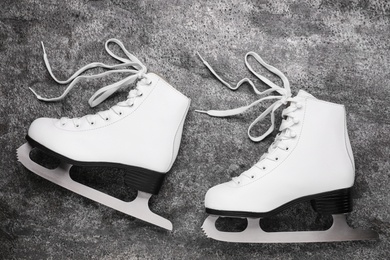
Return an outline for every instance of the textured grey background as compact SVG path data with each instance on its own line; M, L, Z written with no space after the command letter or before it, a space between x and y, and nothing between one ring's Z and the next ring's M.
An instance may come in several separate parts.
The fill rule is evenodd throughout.
M315 1L260 0L206 1L128 1L122 0L100 1L72 0L68 1L0 0L0 233L0 258L11 259L73 258L116 259L328 259L387 259L390 253L389 234L389 154L390 120L389 116L390 4L387 0ZM222 86L209 72L195 54L197 50L232 84L246 76L253 77L245 67L243 59L246 52L253 50L288 76L294 94L303 89L324 100L346 104L349 131L356 162L356 182L354 191L354 209L347 221L353 226L376 230L380 235L380 241L315 244L230 244L207 239L200 228L206 216L203 205L204 196L208 188L236 176L256 162L272 141L271 137L258 144L251 142L245 134L250 123L265 107L265 104L242 115L227 119L218 119L195 113L194 109L221 109L237 107L256 100L256 95L245 86L235 93ZM123 90L95 109L88 108L87 99L99 88L116 79L96 80L80 83L65 100L55 103L44 103L37 100L27 88L32 86L43 95L56 96L65 88L52 81L44 66L40 41L44 41L55 74L63 79L85 64L96 61L115 62L104 52L104 41L114 37L122 40L127 48L148 66L149 70L159 74L192 100L179 155L158 196L153 197L150 205L152 210L173 221L174 231L168 232L100 205L57 186L27 171L16 159L15 150L25 142L24 137L31 121L39 117L83 116L105 109L126 97L128 90ZM300 204L265 222L270 230L319 229L329 224L329 219L316 216L308 204ZM82 175L79 170L74 173L77 178L120 198L129 198L135 194L123 185L123 174L109 169L93 169ZM281 84L275 77L259 67L258 72ZM232 225L238 229L243 223L231 220L232 224L220 223L226 227ZM255 81L260 89L266 89L265 84Z

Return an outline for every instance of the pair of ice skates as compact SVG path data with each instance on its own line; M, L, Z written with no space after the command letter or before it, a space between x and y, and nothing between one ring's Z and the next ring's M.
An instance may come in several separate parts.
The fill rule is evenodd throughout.
M288 80L280 71L264 62L256 53L249 52L245 59L249 70L271 88L261 93L249 79L243 79L233 88L216 74L209 64L201 58L210 71L226 86L235 89L245 82L250 84L258 95L276 92L280 95L266 96L247 106L225 111L198 111L214 116L229 116L241 113L265 100L276 100L249 126L248 135L254 141L260 141L274 130L274 112L283 105L287 105L282 114L283 120L273 144L254 166L228 182L215 186L207 192L205 200L206 212L212 214L205 221L202 227L207 236L219 240L233 242L273 243L286 242L318 242L374 239L378 237L377 232L351 229L346 222L344 215L352 210L352 202L350 192L354 182L354 161L347 132L344 106L319 100L301 89L296 97L292 97ZM64 98L80 79L102 77L112 73L129 73L125 79L101 89L94 94L89 102L91 106L97 105L121 87L136 83L129 93L127 100L119 103L108 110L78 118L63 118L59 119L41 118L34 121L28 131L27 142L17 150L19 161L29 170L67 189L122 212L172 231L172 222L150 211L148 201L152 194L157 194L167 173L176 159L180 145L184 122L191 101L156 74L148 73L145 66L134 56L128 52L120 41L113 39L106 42L106 51L121 63L114 65L92 63L82 68L66 81L57 80L52 72L45 52L44 59L50 74L56 82L63 84L70 83L64 94L57 98L47 99L35 94L41 100L52 101ZM125 202L72 180L68 172L73 165L86 166L112 166L128 169L128 183L139 192L137 198L130 202ZM333 226L326 231L280 232L267 233L260 228L259 221L301 201L310 201L316 213L333 215ZM216 229L215 224L218 216L248 218L248 227L242 232L224 232ZM29 159L33 146L62 160L58 168L50 170ZM284 86L282 88L255 72L247 62L250 56L270 71L281 77ZM249 130L271 113L272 126L262 136L254 137ZM117 43L126 55L125 59L113 54L109 48L109 43ZM88 76L82 75L86 70L97 67L110 69L104 73Z

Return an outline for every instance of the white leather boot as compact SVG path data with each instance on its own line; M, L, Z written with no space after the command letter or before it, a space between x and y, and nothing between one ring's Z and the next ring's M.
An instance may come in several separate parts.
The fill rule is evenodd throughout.
M156 74L149 73L144 75L144 79L139 82L136 90L132 90L128 100L120 103L107 110L94 115L89 115L79 118L63 118L59 119L43 118L36 119L30 126L27 136L29 143L49 151L69 163L87 165L101 165L137 168L140 171L129 171L129 176L133 176L134 180L132 184L136 189L156 194L160 187L164 174L169 171L176 158L180 144L183 126L190 102L188 98L183 95Z
M355 171L354 160L347 130L345 107L341 105L319 100L301 89L296 97L291 97L290 87L287 78L277 69L267 64L256 53L248 53L246 57L247 66L258 78L282 95L267 97L259 100L248 106L225 111L201 111L213 116L227 116L240 113L268 98L277 99L271 106L252 123L248 131L249 137L255 141L260 141L272 131L274 126L274 111L283 104L289 105L282 111L283 120L280 127L280 132L268 150L255 165L230 181L213 187L206 192L205 201L206 212L216 216L209 216L204 223L203 228L206 234L214 239L232 242L317 242L368 239L377 238L377 233L370 231L353 230L347 225L343 214L352 211L352 203L350 191L354 183ZM334 224L328 231L306 232L286 232L266 233L259 227L259 218L269 217L294 204L303 201L310 201L315 211L321 214L330 214L334 216ZM248 226L246 230L240 233L229 233L216 230L215 223L217 216L240 217L248 218ZM285 87L280 87L254 72L247 60L250 55L262 65L281 77ZM260 121L270 112L272 124L270 129L263 135L259 137L250 136L250 130L256 122ZM257 90L250 80L253 89ZM242 80L236 88L242 85Z
M280 127L281 132L269 149L254 166L229 182L215 186L207 192L205 202L206 212L213 214L221 215L251 217L266 217L274 214L290 202L305 197L309 200L317 198L324 198L324 192L333 197L340 197L340 204L337 200L327 205L341 211L350 211L349 194L348 189L354 185L354 162L347 131L344 106L319 100L301 90L296 97L289 100L290 104L283 112L284 119Z
M132 74L121 82L138 81L136 87L131 90L127 100L119 103L108 110L100 112L94 115L87 115L80 118L63 118L59 119L39 118L32 123L28 131L27 138L28 143L18 151L20 161L28 168L43 177L82 195L128 214L145 220L168 229L172 229L172 223L150 212L147 204L150 194L157 194L161 186L166 173L170 170L177 156L181 140L184 122L190 105L190 100L157 75L152 73L146 73L146 69L139 61L128 55L128 60L122 57L122 62L135 68L131 70ZM106 166L121 167L128 170L126 176L128 184L139 191L139 197L134 201L130 202L134 207L126 202L121 201L75 182L70 179L68 169L71 165L90 166ZM28 155L33 146L60 159L69 165L60 167L53 172L32 162ZM113 93L110 89L104 88L89 101L102 101L101 96ZM121 46L127 52L118 40L110 40ZM65 168L65 173L60 172Z

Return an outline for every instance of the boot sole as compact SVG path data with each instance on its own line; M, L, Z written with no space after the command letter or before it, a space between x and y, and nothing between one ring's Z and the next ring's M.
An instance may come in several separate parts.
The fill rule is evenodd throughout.
M333 191L316 194L302 197L289 202L268 212L258 212L236 211L214 210L216 209L206 208L206 212L209 214L214 215L230 217L257 218L262 218L269 217L273 216L290 207L298 203L310 201L313 208L318 213L326 215L331 214L338 214L347 213L352 211L352 205L351 188L344 189L336 190Z
M145 192L156 195L159 191L161 187L165 177L165 173L161 173L143 168L129 165L107 162L92 162L80 161L74 160L60 154L59 154L44 146L27 135L26 139L31 146L36 148L51 156L57 158L63 162L77 166L88 167L105 167L120 168L124 169L128 171L125 175L125 181L127 185L137 190Z

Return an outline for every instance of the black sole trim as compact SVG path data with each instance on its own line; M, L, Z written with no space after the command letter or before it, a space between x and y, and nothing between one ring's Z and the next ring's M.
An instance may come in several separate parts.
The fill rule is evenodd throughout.
M352 210L351 188L347 188L338 190L311 195L302 197L291 201L271 211L267 212L257 212L235 211L215 210L217 209L206 208L206 213L214 215L229 217L259 218L264 218L273 216L288 208L289 208L298 203L310 201L314 210L321 214L339 214L353 211Z
M74 160L60 154L59 154L44 146L27 135L26 138L29 144L38 149L49 155L59 159L60 161L77 166L88 167L105 167L120 168L124 169L128 171L125 175L125 181L127 185L137 190L153 194L158 194L164 180L166 174L164 173L154 171L139 167L128 165L116 163L108 162L90 162L80 161Z

